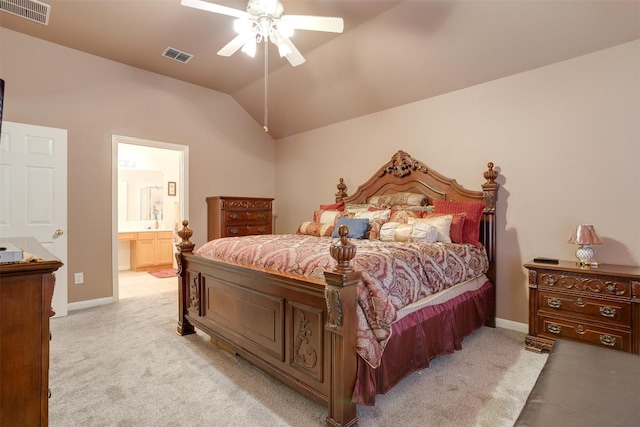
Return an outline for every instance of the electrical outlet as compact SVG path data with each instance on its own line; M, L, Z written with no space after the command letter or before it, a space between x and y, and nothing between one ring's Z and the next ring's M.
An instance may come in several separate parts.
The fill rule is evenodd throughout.
M81 272L79 273L75 273L75 284L81 284L84 282L83 273Z

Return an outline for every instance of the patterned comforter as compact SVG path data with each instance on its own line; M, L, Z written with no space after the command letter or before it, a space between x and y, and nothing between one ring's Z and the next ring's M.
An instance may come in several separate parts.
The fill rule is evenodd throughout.
M479 249L469 244L386 242L375 240L351 240L357 247L356 257L351 261L354 269L361 271L363 280L358 289L359 303L357 311L358 323L357 351L360 356L375 369L380 364L382 353L391 335L391 324L396 320L398 310L420 299L487 272L488 260L484 248ZM253 236L223 238L211 241L199 248L196 253L204 257L242 265L249 265L264 269L284 272L324 280L324 271L334 269L335 263L329 252L329 247L336 239L303 235L259 235Z

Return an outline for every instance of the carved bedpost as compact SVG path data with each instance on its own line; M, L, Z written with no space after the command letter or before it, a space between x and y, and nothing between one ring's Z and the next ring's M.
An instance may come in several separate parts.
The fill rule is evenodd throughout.
M340 178L338 183L336 187L337 187L338 191L335 195L335 202L340 202L341 201L349 195L346 192L346 185L343 178Z
M343 224L339 229L340 241L332 245L330 249L331 256L336 260L337 264L333 271L325 272L326 285L325 294L328 312L328 316L325 329L330 332L330 349L331 355L328 415L326 421L329 426L353 426L357 424L356 404L352 402L353 391L355 386L357 363L356 343L357 327L356 308L357 304L357 286L361 278L360 272L354 271L349 263L356 253L356 247L347 238L349 229Z
M494 293L493 298L496 299L497 274L496 261L496 235L497 231L496 226L495 210L499 185L495 181L498 176L498 172L493 169L494 165L491 161L487 164L488 170L482 173L486 181L482 186L486 205L483 217L482 232L484 235L483 240L489 262L489 267L487 272L487 276L493 285ZM486 326L495 327L495 311L486 323Z
M188 291L189 290L188 275L185 266L183 254L192 254L195 246L189 239L193 235L193 231L188 226L188 220L182 221L183 229L177 232L182 241L175 245L177 249L176 257L178 269L178 279L179 283L178 296L179 313L178 324L176 332L181 336L191 334L196 331L186 318Z

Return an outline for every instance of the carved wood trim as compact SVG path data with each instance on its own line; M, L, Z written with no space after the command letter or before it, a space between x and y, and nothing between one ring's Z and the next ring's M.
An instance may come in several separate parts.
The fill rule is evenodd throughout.
M529 288L537 288L537 270L529 270L528 279L529 277Z
M227 209L258 209L262 210L267 209L271 209L271 201L262 199L263 200L239 199L238 200L232 199L222 199L223 206Z
M429 168L421 162L413 159L410 155L401 150L392 156L392 160L379 171L378 177L382 177L387 173L399 178L403 177L409 174L413 171L417 171L425 173L429 173Z
M640 302L640 281L631 281L631 292L632 302Z

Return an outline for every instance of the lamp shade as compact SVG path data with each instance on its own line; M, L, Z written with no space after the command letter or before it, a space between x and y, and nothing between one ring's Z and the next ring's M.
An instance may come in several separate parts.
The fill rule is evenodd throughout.
M569 238L568 243L574 244L585 245L599 245L603 243L603 242L594 229L593 225L583 224L576 227Z

